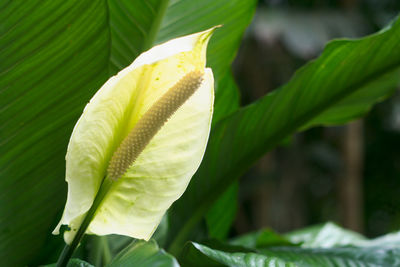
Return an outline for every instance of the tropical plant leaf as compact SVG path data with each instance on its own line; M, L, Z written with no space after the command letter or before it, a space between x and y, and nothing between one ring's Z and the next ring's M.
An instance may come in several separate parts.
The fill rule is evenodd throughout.
M258 253L245 250L237 247L233 247L226 251L211 248L191 241L190 243L186 244L179 259L182 267L188 266L214 266L225 266L248 267L253 266L278 267L293 267L297 265L283 260L277 257L263 255Z
M370 267L391 266L400 266L400 247L346 247L324 248L305 248L290 246L292 247L270 247L262 249L258 249L248 252L245 248L235 247L223 247L223 250L217 247L216 249L196 243L190 242L185 247L180 260L183 266L202 266L198 263L205 262L211 262L216 266L271 266L269 267L282 266L315 267L324 266L336 266L340 267L355 266L366 266Z
M174 226L175 231L171 231L171 244L170 251L176 254L193 228L202 218L212 204L226 189L233 182L256 160L283 140L298 131L317 125L329 125L341 123L358 117L366 112L374 104L380 101L392 93L400 81L400 19L397 19L391 26L376 34L356 40L338 40L329 43L320 57L301 68L288 83L281 88L267 95L255 103L242 108L220 122L213 128L207 151L199 170L193 178L183 197L174 204L171 211L171 218L180 218L170 224Z
M173 266L175 267L179 265L175 258L162 250L158 247L157 243L153 240L146 242L142 240L134 240L131 244L118 254L108 266L108 267L127 266L141 266L145 267L162 266L164 267Z
M108 37L106 3L102 1L6 1L0 10L1 31L0 50L0 108L0 133L1 137L0 154L0 215L0 261L2 266L22 266L37 253L46 240L46 234L50 232L65 198L64 165L65 150L72 127L85 102L107 78L108 52Z
M183 35L206 29L219 24L224 25L212 39L208 53L209 66L213 67L216 78L216 102L215 113L218 119L236 109L238 97L229 68L240 42L241 37L252 16L257 1L225 0L210 0L197 2L185 0L118 1L114 0L104 1L74 0L70 1L53 0L3 1L0 5L0 112L0 218L0 264L6 266L25 265L29 263L40 264L57 248L49 234L59 218L66 197L66 185L64 181L65 155L68 140L74 125L85 105L101 85L113 74L131 62L139 53L155 44ZM38 256L39 249L43 251L44 255Z

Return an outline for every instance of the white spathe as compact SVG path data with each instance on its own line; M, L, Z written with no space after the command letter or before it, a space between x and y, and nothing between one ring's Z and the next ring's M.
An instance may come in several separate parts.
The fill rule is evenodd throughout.
M53 234L59 234L60 225L68 225L70 229L64 233L65 241L70 244L92 204L99 188L113 153L143 115L154 103L161 96L184 76L194 70L200 70L204 72L202 85L170 118L150 142L124 175L115 181L96 213L86 232L99 235L118 234L148 240L156 229L163 215L173 202L183 194L191 178L199 166L205 151L210 129L214 97L214 83L211 69L205 68L207 44L215 27L208 30L168 41L143 53L129 66L107 81L90 101L74 128L68 147L66 158L66 180L68 184L68 196L63 215Z

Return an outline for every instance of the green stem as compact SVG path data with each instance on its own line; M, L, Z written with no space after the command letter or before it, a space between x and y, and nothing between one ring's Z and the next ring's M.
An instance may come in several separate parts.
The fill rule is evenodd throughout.
M68 262L72 255L74 251L80 242L82 238L94 216L99 206L104 198L111 187L113 183L113 181L107 178L105 178L102 183L97 193L94 201L92 205L84 219L79 229L70 245L66 245L63 250L57 262L57 267L63 267L67 266Z

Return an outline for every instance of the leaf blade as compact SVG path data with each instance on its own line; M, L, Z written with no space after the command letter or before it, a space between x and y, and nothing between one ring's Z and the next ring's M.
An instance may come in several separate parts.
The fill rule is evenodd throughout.
M3 36L0 43L0 64L1 72L0 77L1 111L0 115L2 140L0 147L1 158L0 189L2 193L0 198L2 219L0 223L2 241L0 246L1 262L5 265L23 265L34 257L43 244L59 208L63 201L60 196L63 191L64 153L67 141L66 132L72 130L73 123L82 109L85 101L75 101L79 98L85 99L94 93L95 89L108 77L104 68L108 63L108 31L104 27L106 10L103 2L81 1L72 1L67 3L62 1L33 1L28 4L13 1L1 9ZM75 70L88 67L89 71L84 76ZM32 31L31 24L37 24L37 28ZM88 13L81 13L82 8ZM75 90L75 94L69 94Z

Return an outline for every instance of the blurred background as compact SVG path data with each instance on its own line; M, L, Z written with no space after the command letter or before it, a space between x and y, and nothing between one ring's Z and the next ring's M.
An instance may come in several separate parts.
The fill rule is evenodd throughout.
M297 135L266 155L241 179L238 209L231 234L235 235L262 228L269 227L280 232L285 232L313 224L331 221L364 234L369 237L374 237L400 228L400 94L398 93L391 98L375 106L365 118L342 127L322 128L315 128ZM259 2L259 6L252 24L247 31L244 41L234 64L234 74L241 90L241 104L245 105L273 90L288 81L297 69L320 54L327 41L336 38L356 38L378 31L398 14L400 7L400 0L264 0Z

